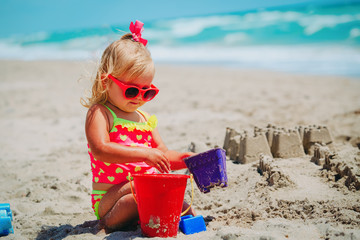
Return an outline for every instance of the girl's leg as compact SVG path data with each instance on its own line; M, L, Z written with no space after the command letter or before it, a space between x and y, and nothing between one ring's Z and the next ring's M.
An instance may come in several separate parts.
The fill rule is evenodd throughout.
M196 214L193 208L191 207L188 211L183 214L185 215L189 215L196 216ZM182 212L186 210L187 208L188 210L189 204L184 201L183 203Z
M132 195L129 183L122 184L116 185L109 189L105 195L104 195L99 204L99 211L100 221L101 225L110 230L123 229L127 227L132 225L138 221L138 216L137 205Z

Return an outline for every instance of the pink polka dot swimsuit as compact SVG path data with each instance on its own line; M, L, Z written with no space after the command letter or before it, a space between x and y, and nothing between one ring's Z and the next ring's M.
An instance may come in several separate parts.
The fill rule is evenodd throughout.
M155 115L147 118L144 112L136 110L148 120L145 122L135 122L119 118L115 114L111 109L104 105L111 113L114 119L114 123L109 135L111 142L115 142L130 147L144 147L151 148L153 144L152 132L156 127L157 123L157 119ZM92 181L96 183L102 183L119 184L128 180L128 173L146 173L151 174L156 173L155 168L150 166L144 162L128 163L123 164L107 163L94 158L89 147L89 152L93 177Z

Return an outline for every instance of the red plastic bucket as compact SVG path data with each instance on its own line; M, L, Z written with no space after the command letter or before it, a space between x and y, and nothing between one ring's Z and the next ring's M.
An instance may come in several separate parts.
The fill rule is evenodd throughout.
M138 209L142 233L149 237L176 237L177 235L185 191L187 183L188 175L170 174L133 174L136 193L136 198L138 205Z

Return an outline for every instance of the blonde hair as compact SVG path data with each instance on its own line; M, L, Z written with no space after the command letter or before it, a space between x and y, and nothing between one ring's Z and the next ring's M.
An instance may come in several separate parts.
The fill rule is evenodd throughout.
M88 108L95 104L103 104L108 100L107 88L108 84L104 81L107 77L110 74L119 79L133 80L139 77L143 74L149 72L155 73L154 65L149 50L141 43L134 41L130 33L122 36L121 39L117 40L109 45L105 50L103 54L94 79L90 97L87 97L86 101L83 97L81 100L82 105Z

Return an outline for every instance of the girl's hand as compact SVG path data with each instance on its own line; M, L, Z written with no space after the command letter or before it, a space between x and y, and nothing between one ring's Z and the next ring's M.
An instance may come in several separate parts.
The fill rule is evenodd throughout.
M143 161L146 163L150 166L154 167L162 173L169 173L170 171L170 163L166 156L165 155L161 150L154 148L150 148L149 147L148 152L146 159Z
M192 152L184 152L183 154L182 152L180 158L182 159L192 156L197 154L193 152Z
M186 165L184 161L184 158L194 155L194 153L190 152L186 152L184 153L170 150L165 153L171 164L171 168L172 170L176 170L185 169L186 167Z

